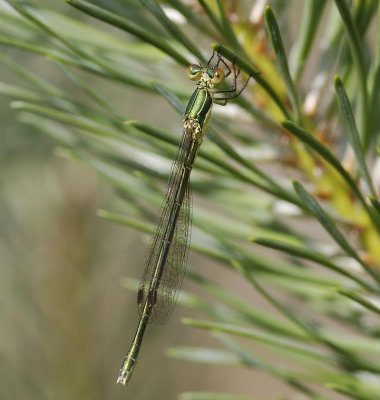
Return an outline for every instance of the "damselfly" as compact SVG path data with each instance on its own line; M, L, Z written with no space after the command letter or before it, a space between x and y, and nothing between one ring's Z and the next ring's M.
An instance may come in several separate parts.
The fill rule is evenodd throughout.
M226 105L229 100L238 96L248 83L249 77L240 90L237 90L237 79L240 71L236 66L234 61L231 69L218 53L214 52L207 64L203 66L192 64L187 68L187 75L189 79L198 82L187 106L183 119L183 133L180 145L172 167L165 199L159 213L154 234L147 255L145 268L138 292L137 300L140 318L136 333L131 346L123 361L117 381L123 384L127 383L131 377L138 355L148 322L163 324L167 322L175 305L185 271L189 248L191 220L190 215L191 206L190 175L196 156L202 142L213 104ZM228 89L216 89L218 85L222 84L230 74L233 74L233 85Z

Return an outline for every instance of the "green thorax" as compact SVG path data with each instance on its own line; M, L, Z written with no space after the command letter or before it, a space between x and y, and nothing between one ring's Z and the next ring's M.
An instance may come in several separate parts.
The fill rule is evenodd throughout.
M189 101L184 115L184 119L192 119L196 120L199 124L201 129L203 130L210 116L213 102L211 92L205 87L200 85L196 88L191 97Z

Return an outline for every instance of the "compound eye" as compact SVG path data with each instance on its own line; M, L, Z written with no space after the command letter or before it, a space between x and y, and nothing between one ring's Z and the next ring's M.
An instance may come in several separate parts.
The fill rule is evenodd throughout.
M223 82L225 78L225 74L222 68L216 67L218 68L215 68L213 80L214 84L218 85L219 84Z
M192 65L189 65L186 71L187 77L192 80L194 81L199 80L202 74L202 70L201 67L195 64L190 64Z

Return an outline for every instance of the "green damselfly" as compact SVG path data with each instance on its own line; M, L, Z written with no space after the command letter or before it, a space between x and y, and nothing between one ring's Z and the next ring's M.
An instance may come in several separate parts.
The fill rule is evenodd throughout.
M163 324L167 322L175 305L182 282L186 267L190 240L191 210L190 175L196 156L202 142L213 104L226 105L229 100L238 96L248 83L249 77L241 89L237 91L237 79L240 71L233 62L231 69L218 53L214 52L207 64L203 66L192 64L187 68L187 75L190 80L199 81L188 103L183 119L184 128L180 145L175 159L172 165L166 196L158 216L155 231L147 254L145 268L138 292L137 301L140 317L136 333L131 346L123 361L117 382L125 385L131 377L138 355L148 322ZM228 89L215 89L231 74L233 74L233 85Z

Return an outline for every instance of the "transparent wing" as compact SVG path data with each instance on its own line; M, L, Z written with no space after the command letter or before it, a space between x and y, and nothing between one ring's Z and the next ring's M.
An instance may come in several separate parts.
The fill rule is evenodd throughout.
M155 231L147 254L145 267L138 294L138 307L141 316L145 304L149 297L153 305L151 313L150 320L158 324L163 324L167 322L174 308L182 283L186 268L190 241L191 215L190 169L185 167L191 165L195 156L193 136L188 132L184 132L181 143L172 167L166 195L157 219ZM151 285L154 278L159 281L154 291ZM163 261L163 253L166 254Z
M157 301L152 313L152 319L155 323L162 324L166 323L169 319L176 303L178 295L182 285L183 279L186 270L190 241L191 225L190 208L191 210L190 187L188 182L185 196L181 208L177 224L175 228L173 239L170 247L167 262L159 285L158 292Z

